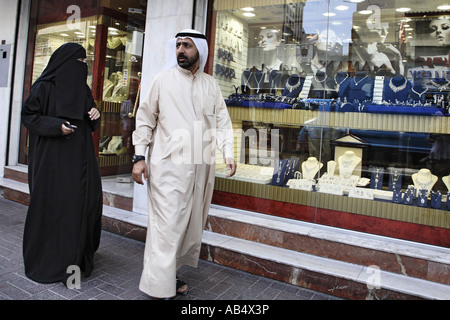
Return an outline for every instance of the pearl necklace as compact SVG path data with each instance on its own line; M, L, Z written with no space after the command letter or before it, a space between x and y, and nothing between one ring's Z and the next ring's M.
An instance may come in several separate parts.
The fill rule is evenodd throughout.
M247 87L251 87L249 86L250 82L250 78L251 79L253 74L254 74L253 72L249 72L249 74L247 78L246 73L244 70L243 75L244 85Z
M293 91L300 87L301 82L301 78L299 76L298 81L296 84L292 85L289 84L289 78L286 82L286 87L289 91L289 92L293 93L291 92Z
M256 91L258 94L261 88L261 83L264 79L265 78L265 74L261 72L261 76L259 80L258 82L258 80L257 73L254 74L255 79L257 86L257 91Z
M353 77L353 80L356 86L360 85L358 84L360 83L369 76L365 75L362 79L357 82L355 77L354 79Z
M414 90L414 87L411 88L412 92L413 92L419 96L420 99L422 95L428 91L428 87L427 89L426 87L424 91L420 93Z
M389 86L391 90L395 93L397 93L405 89L407 85L407 80L406 78L403 84L399 86L395 86L392 81L393 79L392 77L389 82Z
M269 75L269 83L270 81L269 87L273 88L277 88L278 84L279 79L280 80L281 75L282 74L277 72L274 78L273 73L272 71Z
M432 174L422 174L419 172L416 177L414 183L414 185L418 186L418 190L425 190L428 192L430 191L432 186L434 185L435 181L433 181L433 177Z
M325 81L327 77L327 75L325 74L323 79L321 80L320 81L317 77L317 74L314 74L314 78L317 82L321 83Z
M280 160L278 165L277 172L277 177L276 182L279 183L280 183L281 180L280 177L282 169L282 163Z
M341 176L344 176L344 178L350 178L353 171L357 164L356 162L356 158L346 159L342 159L339 159L339 167L341 174Z
M447 89L450 83L448 80L445 84L442 85L439 85L439 84L432 80L431 79L430 83L437 87L441 92L446 89Z

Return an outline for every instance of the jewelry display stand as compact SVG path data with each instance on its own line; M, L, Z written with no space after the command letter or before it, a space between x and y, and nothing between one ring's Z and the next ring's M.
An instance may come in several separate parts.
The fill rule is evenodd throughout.
M339 172L340 177L349 178L353 175L353 172L362 159L356 155L353 151L345 151L343 155L338 158Z
M442 179L444 183L447 188L448 192L450 192L450 175L442 177Z
M450 210L450 175L446 176L445 175L442 179L444 183L447 188L446 203L447 201L447 210Z
M384 173L384 168L380 167L372 167L371 170L370 189L376 189L380 190L382 189Z
M437 182L438 178L437 176L433 175L429 169L420 169L417 173L413 174L412 173L412 178L414 185L417 190L417 196L419 195L419 191L422 190L426 190L426 196L428 196L432 188L436 182Z
M337 162L333 160L331 160L327 162L327 175L332 176L336 175L335 174L335 170L337 165Z
M285 88L282 93L282 96L291 97L298 97L301 91L302 91L303 85L306 79L296 74L292 74L286 81L284 85Z
M335 89L338 94L338 96L342 96L342 93L345 89L349 82L346 80L350 77L349 76L347 72L337 72L335 76L334 77L335 85Z
M417 102L424 103L425 101L426 95L428 91L428 88L423 85L422 81L417 81L417 84L415 81L411 88L410 96L415 103L419 103Z
M310 180L315 179L316 176L319 171L323 166L323 164L318 161L315 157L309 157L307 160L302 163L302 175L303 179L307 179Z
M411 83L406 78L401 75L396 75L390 78L386 78L384 82L383 95L384 101L391 103L397 104L406 102L410 94L411 87Z
M268 93L276 95L278 91L280 88L282 73L281 71L276 70L272 70L269 74L269 84L270 92Z
M390 167L392 168L388 168L389 174L389 181L388 190L393 191L401 190L402 182L403 169L394 168Z

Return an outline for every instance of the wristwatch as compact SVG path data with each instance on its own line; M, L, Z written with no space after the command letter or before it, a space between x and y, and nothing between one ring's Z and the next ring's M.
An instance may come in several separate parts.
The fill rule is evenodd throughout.
M145 156L139 155L133 155L132 160L132 162L133 164L140 161L145 160Z

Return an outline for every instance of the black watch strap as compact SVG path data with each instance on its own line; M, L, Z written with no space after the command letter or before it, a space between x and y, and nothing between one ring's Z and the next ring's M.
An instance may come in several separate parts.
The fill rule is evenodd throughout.
M133 164L139 161L145 160L145 156L139 155L133 155L132 162Z

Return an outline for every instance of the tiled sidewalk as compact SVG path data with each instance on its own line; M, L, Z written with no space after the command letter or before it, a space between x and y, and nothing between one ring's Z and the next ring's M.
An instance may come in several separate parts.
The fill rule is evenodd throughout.
M27 207L18 203L7 200L0 196L0 300L147 300L151 298L140 291L138 287L142 266L144 243L107 232L102 232L101 245L95 256L95 270L89 278L81 280L81 289L68 289L62 283L48 284L40 284L30 280L24 275L22 255L22 244L23 228ZM175 299L200 300L339 300L338 298L244 272L226 267L206 261L200 260L198 268L184 267L179 272L179 277L190 285L191 289L189 295Z

